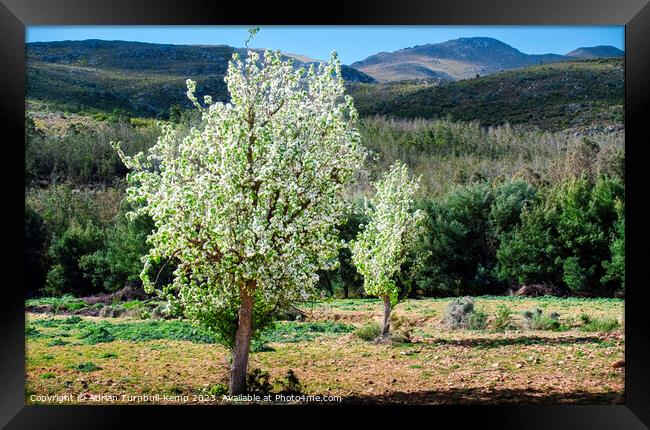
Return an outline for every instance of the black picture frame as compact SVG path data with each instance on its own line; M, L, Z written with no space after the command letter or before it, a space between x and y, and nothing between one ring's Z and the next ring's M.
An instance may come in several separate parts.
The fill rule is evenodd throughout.
M6 257L0 315L0 425L10 429L64 428L69 429L128 428L143 418L149 426L174 426L225 425L228 419L282 422L286 425L345 424L356 418L369 426L391 418L403 420L404 425L415 425L414 417L424 424L435 426L447 422L462 426L493 428L641 429L650 427L650 315L644 297L644 247L648 233L649 210L644 207L645 180L648 159L645 147L650 144L650 5L647 0L574 0L570 1L548 0L541 2L509 0L450 0L431 2L413 0L360 2L329 0L318 11L310 9L309 2L277 3L228 2L219 0L150 1L116 0L0 0L0 109L3 125L3 181L6 227L13 221L18 226L23 218L21 200L25 199L21 187L24 143L25 27L29 25L99 24L180 25L186 24L273 25L373 25L625 25L625 81L626 175L626 283L628 287L625 304L625 405L514 405L403 407L347 406L301 406L297 407L219 406L25 406L24 295L20 284L24 273L17 270L23 258L14 248L23 245L24 239L19 229L5 228ZM304 421L303 414L317 415ZM10 273L21 273L11 280ZM7 233L16 233L11 241Z

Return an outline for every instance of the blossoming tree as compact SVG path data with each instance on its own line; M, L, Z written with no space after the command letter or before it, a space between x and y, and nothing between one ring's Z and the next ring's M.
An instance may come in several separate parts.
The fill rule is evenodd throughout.
M415 245L424 231L424 213L420 210L413 210L415 193L419 186L419 180L410 180L408 167L398 161L375 185L376 193L365 205L365 212L369 220L357 237L351 244L353 264L364 278L364 289L367 294L377 296L383 299L384 305L383 323L380 339L389 335L391 308L397 304L399 290L395 281L402 265L407 259L409 252L417 249Z
M333 267L340 244L336 225L342 221L347 203L342 198L343 190L363 163L366 153L355 125L358 116L351 97L345 95L339 60L334 52L330 62L297 69L277 52L266 51L262 56L249 50L245 60L234 53L225 78L230 96L230 103L214 103L207 95L202 106L195 94L196 83L188 79L188 97L202 113L203 124L182 137L171 125L165 125L156 145L151 148L148 155L125 156L116 145L122 159L130 169L128 194L155 222L155 229L148 239L151 249L145 260L141 276L148 293L155 289L148 275L150 267L162 259L173 258L178 264L172 284L157 290L182 308L185 316L221 333L223 342L231 348L230 393L236 395L244 393L251 338L273 312L290 303L310 296L318 279L316 271Z

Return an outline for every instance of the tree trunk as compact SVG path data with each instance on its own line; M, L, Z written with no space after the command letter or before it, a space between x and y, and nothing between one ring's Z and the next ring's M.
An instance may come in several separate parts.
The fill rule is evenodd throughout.
M255 283L246 285L251 289L242 289L240 292L240 308L238 314L238 326L236 334L235 343L232 353L232 362L230 374L230 385L229 389L231 395L238 395L246 393L246 378L250 347L250 343L252 332L253 300L253 290Z
M387 294L384 298L384 306L383 325L380 337L384 338L388 336L390 327L390 319L391 305L390 298Z

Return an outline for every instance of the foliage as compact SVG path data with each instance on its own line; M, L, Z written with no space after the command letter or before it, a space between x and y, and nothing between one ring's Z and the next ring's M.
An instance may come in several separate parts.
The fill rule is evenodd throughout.
M611 318L590 318L586 321L583 320L583 324L579 327L581 331L590 332L608 332L618 328L620 325L617 319Z
M467 320L467 328L471 330L482 330L486 328L488 316L487 313L479 309L475 309L469 316Z
M369 182L383 174L397 159L407 163L415 176L422 176L419 196L430 196L446 192L455 184L466 184L483 180L492 182L515 178L523 180L534 186L560 182L568 176L584 173L606 175L623 179L624 171L624 133L620 131L603 133L591 133L588 140L598 145L599 151L590 151L594 158L589 158L587 163L573 163L574 154L584 145L584 138L568 130L553 132L507 125L483 128L477 121L462 122L443 118L430 120L418 119L400 119L380 117L370 117L361 119L359 129L365 144L376 156L368 164L369 176L360 178L360 188L365 191L371 187ZM586 172L579 172L578 168L587 168Z
M24 262L26 270L25 275L26 288L28 297L36 296L45 283L48 266L48 259L47 250L49 243L48 233L43 218L37 213L27 203L25 206L25 234L24 238L25 242L25 258Z
M412 338L415 328L415 324L408 316L404 314L392 313L390 317L392 331L390 336L392 341L397 342L410 342Z
M318 286L319 290L327 292L329 295L340 296L344 298L362 295L364 291L363 282L363 278L357 271L352 261L352 253L349 245L359 233L362 225L368 221L367 216L353 209L349 214L345 222L339 226L339 238L346 244L339 250L337 267L331 270L323 270L318 272L319 278L319 282Z
M523 180L512 180L493 185L486 182L457 186L441 197L426 202L428 229L427 248L431 253L426 265L421 284L424 291L429 293L442 292L457 294L477 294L496 293L504 290L504 284L496 275L497 254L502 238L509 234L519 222L519 217L524 207L532 203L535 193L535 189Z
M559 321L559 314L554 312L547 315L543 313L543 309L535 308L536 309L525 311L523 312L524 324L526 328L533 330L548 330L557 331L562 329L562 326Z
M475 303L474 299L468 296L452 299L448 304L445 313L444 322L447 327L451 329L457 329L467 327L471 316L475 311L474 307Z
M211 386L208 392L209 395L218 396L226 395L228 392L228 386L225 384L222 383Z
M350 333L354 327L343 323L328 321L321 322L276 322L260 334L260 341L264 343L270 342L285 343L291 343L314 339L317 336L323 334L331 334Z
M624 203L620 200L616 201L617 219L614 226L614 232L612 235L612 240L610 245L611 261L603 261L602 265L605 270L605 274L601 280L604 283L614 282L616 285L620 285L620 289L625 289L625 224Z
M86 344L108 343L115 340L115 336L109 331L108 326L104 325L97 324L95 325L87 325L86 327L82 332L80 336Z
M236 315L241 294L254 296L254 331L262 327L274 311L309 295L318 280L316 270L329 268L340 247L333 226L343 220L344 201L339 196L366 156L353 122L357 117L350 97L344 97L338 59L334 55L330 64L295 70L290 61L282 61L279 53L266 52L261 60L256 52L250 51L244 62L236 54L229 64L226 80L231 99L229 104L213 103L210 97L205 97L206 108L201 106L195 96L196 84L188 79L188 97L203 113L204 128L192 130L186 138L170 125L163 126L163 134L146 159L143 153L133 159L119 152L129 169L130 198L143 206L136 211L149 214L157 227L147 240L151 245L141 277L148 292L154 289L148 275L149 267L164 258L175 257L179 262L171 284L162 289L164 296L177 290L179 303L187 316L220 333L224 344L231 346L234 340Z
M618 217L617 208L624 197L623 184L617 179L599 178L594 185L585 178L567 180L546 190L532 208L522 213L521 223L503 242L497 253L501 279L511 279L521 284L547 282L577 290L583 289L606 294L619 286L614 279L603 278L605 273L602 262L612 260L611 243Z
M106 231L104 246L93 253L84 255L79 260L79 267L86 271L88 277L94 284L102 287L104 291L116 291L127 285L136 286L141 283L140 274L142 267L141 259L148 251L147 237L154 228L152 220L146 215L137 216L130 220L126 218L126 213L132 208L127 202L123 202L114 225ZM166 261L151 268L151 272L156 273L156 278L160 283L169 282L174 266L174 262Z
M590 127L596 117L601 123L621 125L623 121L622 111L624 90L623 83L624 72L622 59L599 59L539 65L497 73L487 76L436 85L426 81L415 83L411 81L375 85L356 84L349 87L362 116L387 115L403 118L437 118L449 116L458 121L478 121L484 126L508 123L534 125L545 130L560 130L572 127Z
M90 126L73 123L64 134L27 134L29 146L26 152L26 163L30 170L26 174L26 181L30 182L38 180L54 183L66 182L77 185L90 183L110 185L122 179L127 172L116 153L111 147L110 142L114 140L125 141L124 150L130 154L147 149L155 143L157 127L134 127L126 121L122 120L110 124Z
M61 311L73 311L82 309L88 306L84 301L68 294L60 297L51 297L32 299L26 300L25 305L26 307L49 306L53 308L54 313Z
M379 335L381 331L381 326L378 322L374 321L370 321L362 326L355 330L354 334L359 338L366 341L372 341L376 339Z
M505 305L501 304L497 306L497 309L494 322L494 330L498 332L502 332L510 328L512 324L511 321L512 310Z
M103 244L103 235L101 230L90 222L83 226L73 224L64 232L62 236L54 241L49 250L49 256L53 264L47 276L46 285L43 291L49 294L57 295L67 293L82 296L88 295L99 290L87 277L84 269L80 264L81 257L95 252L100 249Z
M397 302L399 292L394 277L400 273L400 267L406 260L407 255L412 251L424 232L424 211L413 209L414 204L413 197L418 187L418 180L410 180L408 166L398 161L375 186L377 192L365 205L364 211L369 220L360 233L351 245L352 259L358 271L364 278L364 287L367 294L382 297L389 296L393 307Z

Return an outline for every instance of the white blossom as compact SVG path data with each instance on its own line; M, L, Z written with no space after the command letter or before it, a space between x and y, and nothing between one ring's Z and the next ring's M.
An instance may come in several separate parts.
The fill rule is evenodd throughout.
M331 267L340 246L336 225L341 222L346 205L341 195L355 172L362 166L366 153L355 125L358 117L351 98L345 95L338 57L333 52L330 63L297 70L277 52L266 51L261 59L255 51L248 51L248 57L242 61L236 53L229 64L225 80L231 98L229 103L213 103L209 95L204 98L207 108L201 105L195 95L196 83L187 79L188 97L202 113L203 125L182 136L170 125L162 126L162 134L147 155L128 157L119 151L122 159L130 169L128 196L153 218L156 227L148 239L151 249L145 259L141 277L148 292L155 290L148 274L151 265L173 257L179 263L172 284L160 292L166 294L175 288L188 317L198 319L232 303L240 289L254 281L256 299L268 304L303 299L313 292L318 270Z
M424 212L420 210L413 210L415 193L419 186L419 180L410 180L408 166L397 161L376 185L376 194L365 205L365 212L369 220L355 240L351 243L352 260L358 271L364 278L364 288L367 294L381 297L389 296L393 305L397 302L398 289L394 277L400 271L400 267L406 260L408 253L424 233Z

